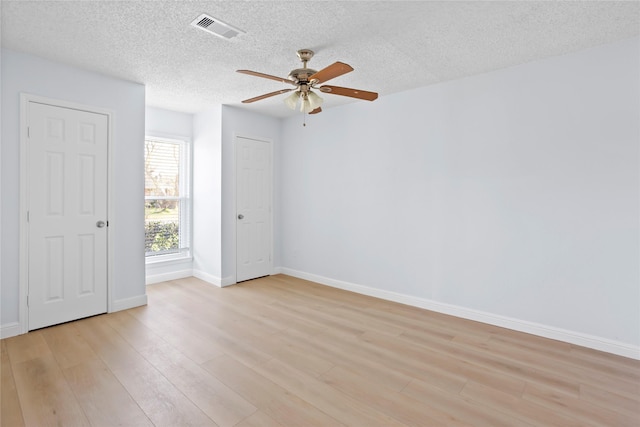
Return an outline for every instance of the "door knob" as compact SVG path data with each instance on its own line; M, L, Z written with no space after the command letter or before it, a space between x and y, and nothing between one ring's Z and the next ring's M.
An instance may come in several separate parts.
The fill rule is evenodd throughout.
M238 219L242 220L244 217L244 215L240 214L238 215Z
M102 228L107 224L103 221L97 221L96 225L98 228Z

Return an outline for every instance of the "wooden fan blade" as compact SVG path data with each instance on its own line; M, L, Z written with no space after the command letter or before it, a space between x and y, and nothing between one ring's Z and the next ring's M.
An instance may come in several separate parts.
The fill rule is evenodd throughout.
M309 77L309 81L316 80L316 83L322 83L339 76L345 74L354 70L350 65L340 62L335 62L335 63L317 72Z
M266 74L253 71L249 70L237 70L238 74L239 73L255 76L269 79L289 84L296 85L296 83L288 79Z
M242 101L242 103L250 103L270 97L281 94L289 92L295 89L281 89L283 90L276 91L262 95Z
M378 94L374 92L341 87L324 85L318 89L322 92L325 93L351 97L365 100L372 101L378 98Z
M321 107L317 107L317 108L308 113L309 114L316 114L321 112L322 111Z

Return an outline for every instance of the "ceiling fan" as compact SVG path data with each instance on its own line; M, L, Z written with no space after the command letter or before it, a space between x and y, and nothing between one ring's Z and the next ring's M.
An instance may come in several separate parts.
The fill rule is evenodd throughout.
M284 78L248 70L236 70L240 73L274 80L295 86L295 88L289 88L276 91L241 101L244 103L250 103L277 95L293 91L291 95L284 99L285 104L292 109L296 109L300 100L300 110L306 113L315 114L321 112L322 98L315 93L312 89L325 93L344 96L371 101L377 99L378 93L329 85L317 86L325 82L354 70L350 65L338 61L319 71L307 67L307 62L313 57L314 53L311 49L302 49L297 51L298 56L303 64L303 68L294 69L289 73L288 78Z

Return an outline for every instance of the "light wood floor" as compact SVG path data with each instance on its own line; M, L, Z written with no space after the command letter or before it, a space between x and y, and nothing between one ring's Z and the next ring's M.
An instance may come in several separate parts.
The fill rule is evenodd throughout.
M457 425L492 426L640 426L640 363L633 360L321 286L280 274L221 289L192 278L148 286L149 305L44 329L2 341L1 426L185 426L189 425L250 426L424 426Z

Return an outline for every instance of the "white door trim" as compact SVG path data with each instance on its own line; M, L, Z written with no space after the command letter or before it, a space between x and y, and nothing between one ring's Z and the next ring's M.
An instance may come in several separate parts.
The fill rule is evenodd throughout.
M237 283L237 228L238 224L236 216L237 214L237 160L237 148L238 138L249 139L267 143L269 147L269 159L271 171L270 175L271 192L269 201L271 206L270 221L270 243L271 261L270 259L271 271L273 275L274 255L274 243L273 239L274 233L274 183L275 177L273 159L273 141L268 138L244 134L245 133L234 133L233 140L233 202L234 211L233 216L233 241L234 267L232 281L231 285ZM223 287L228 284L223 283Z
M28 126L28 106L30 102L34 102L59 107L106 115L108 119L107 151L108 155L107 162L107 197L109 226L107 228L107 311L111 313L113 304L112 282L113 278L112 270L113 250L112 240L114 223L110 219L114 218L114 207L112 194L113 182L113 165L111 148L113 131L113 112L107 109L29 94L21 92L20 97L20 214L19 289L19 325L20 333L27 333L29 329L27 300L28 290L28 270L29 266L28 259L29 247L27 214L28 200L28 152L27 148Z

